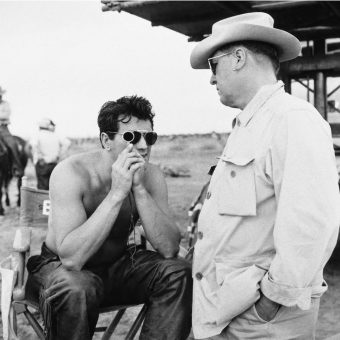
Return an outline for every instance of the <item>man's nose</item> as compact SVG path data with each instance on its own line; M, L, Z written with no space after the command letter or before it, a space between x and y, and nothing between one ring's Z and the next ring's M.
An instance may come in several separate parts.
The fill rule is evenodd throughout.
M136 148L138 151L145 150L146 150L148 146L143 136L141 136L140 140L139 140L137 144L136 142Z
M216 83L216 76L212 73L211 72L210 83L211 85L215 85Z

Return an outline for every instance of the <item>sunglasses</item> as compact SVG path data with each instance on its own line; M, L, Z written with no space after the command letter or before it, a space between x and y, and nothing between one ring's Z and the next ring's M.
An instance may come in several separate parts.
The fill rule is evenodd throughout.
M216 56L217 57L214 57L208 58L208 63L212 73L214 74L212 75L216 75L216 69L218 64L217 62L213 62L217 59L227 55L233 54L234 51L226 53Z
M108 131L105 132L108 134L118 134L122 136L123 140L129 143L136 144L140 141L142 135L147 145L149 146L153 145L157 141L157 137L158 137L157 133L152 131L141 131L134 130L136 131L126 131L123 133Z

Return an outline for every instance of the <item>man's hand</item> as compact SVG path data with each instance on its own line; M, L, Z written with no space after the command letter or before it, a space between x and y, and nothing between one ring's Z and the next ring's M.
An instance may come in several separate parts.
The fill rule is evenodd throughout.
M135 172L139 169L144 166L144 160L137 152L133 150L133 145L129 144L119 155L117 159L113 164L112 167L111 177L112 181L111 186L111 191L123 198L127 196L132 186L132 182L134 177Z
M256 302L255 307L255 308L259 316L264 320L268 322L274 319L281 305L271 300L264 295L262 293L260 299Z
M134 172L132 186L133 184L133 188L135 188L143 184L143 181L146 169L146 163L142 156L139 153L138 156L140 159L140 164L141 166Z

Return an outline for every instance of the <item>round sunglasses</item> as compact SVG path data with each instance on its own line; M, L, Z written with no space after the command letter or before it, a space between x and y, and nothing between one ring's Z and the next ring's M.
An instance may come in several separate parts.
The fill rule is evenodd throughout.
M122 136L123 140L129 143L136 144L140 141L142 135L147 145L150 146L154 144L157 140L158 136L156 132L150 131L135 130L133 131L126 131L122 133L117 132L107 131L104 133L111 134L118 134Z

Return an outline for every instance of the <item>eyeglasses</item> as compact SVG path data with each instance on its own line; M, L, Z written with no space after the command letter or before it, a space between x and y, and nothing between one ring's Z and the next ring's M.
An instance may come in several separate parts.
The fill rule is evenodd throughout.
M212 73L214 74L212 75L216 75L217 62L212 62L215 60L224 56L228 55L233 54L234 51L226 53L216 56L217 57L214 57L208 58L208 63Z
M123 140L129 143L136 144L141 140L142 135L147 145L151 146L151 145L155 144L156 141L158 136L156 132L151 131L146 131L138 130L140 131L134 130L136 131L126 131L122 133L117 132L107 131L104 133L111 134L118 134L122 136Z

